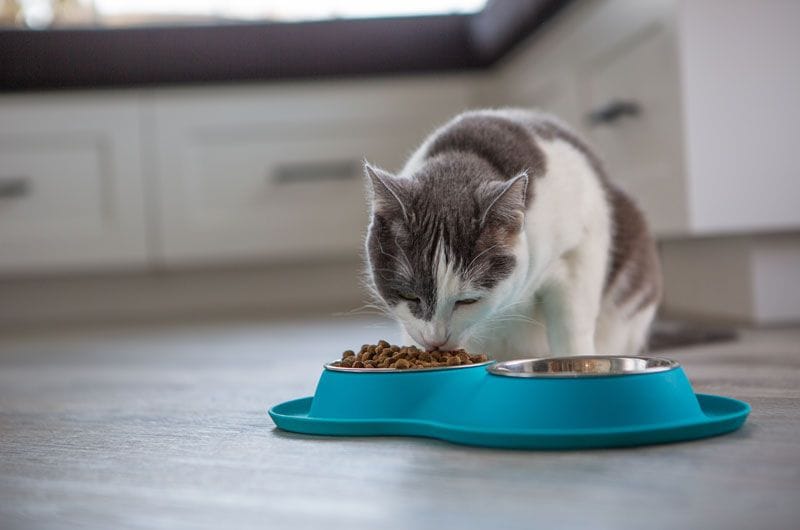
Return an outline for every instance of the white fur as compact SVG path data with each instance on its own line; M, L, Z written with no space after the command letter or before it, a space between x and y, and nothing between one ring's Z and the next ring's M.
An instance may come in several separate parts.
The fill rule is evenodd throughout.
M636 354L642 351L655 311L655 304L631 314L639 300L631 300L625 308L612 301L615 285L604 298L603 292L612 240L611 211L600 181L583 155L570 144L558 139L547 141L538 137L536 141L546 156L546 174L528 184L535 189L535 198L526 214L523 233L516 246L517 265L511 276L501 282L477 304L460 307L454 306L455 301L472 295L469 285L464 285L440 249L436 271L438 295L436 312L431 323L413 317L405 303L399 303L394 313L405 329L405 340L427 347L438 345L443 349L463 347L471 351L484 351L499 359L549 355L602 354ZM398 176L408 179L423 161L426 148L435 132L411 157ZM523 122L537 118L533 112L502 109L479 113L508 117ZM624 273L618 282L625 282Z

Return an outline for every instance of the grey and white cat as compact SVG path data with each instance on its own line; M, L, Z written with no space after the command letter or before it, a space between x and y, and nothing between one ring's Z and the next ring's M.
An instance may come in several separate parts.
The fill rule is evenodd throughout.
M461 347L501 359L548 355L605 354L637 354L643 351L661 294L660 268L654 244L640 210L606 176L598 159L577 135L552 116L519 109L469 111L458 116L427 137L397 176L365 163L372 213L366 241L368 282L377 299L403 326L405 343L446 350Z

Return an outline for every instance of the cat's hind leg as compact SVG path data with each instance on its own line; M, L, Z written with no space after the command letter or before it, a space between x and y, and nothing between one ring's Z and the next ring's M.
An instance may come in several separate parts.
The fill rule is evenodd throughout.
M628 339L627 350L631 354L640 355L648 352L648 341L650 333L650 329L656 313L657 307L655 303L641 310L631 318L630 327L630 331Z
M653 304L637 311L631 315L609 300L605 300L603 304L598 318L595 342L597 353L604 355L639 355L646 352L650 329L653 320L658 306Z

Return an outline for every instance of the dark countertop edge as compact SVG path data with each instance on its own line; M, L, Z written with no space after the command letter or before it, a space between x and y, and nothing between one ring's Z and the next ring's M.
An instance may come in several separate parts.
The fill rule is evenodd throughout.
M265 23L172 27L142 27L118 29L62 29L46 31L0 30L0 93L71 89L179 86L239 81L324 80L393 75L473 71L488 68L563 7L570 0L492 0L481 13L461 15L336 20L292 23Z

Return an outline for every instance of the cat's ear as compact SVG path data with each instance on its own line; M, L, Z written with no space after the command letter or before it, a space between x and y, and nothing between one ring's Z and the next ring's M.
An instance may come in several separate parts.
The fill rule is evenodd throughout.
M369 198L373 214L379 212L385 214L395 213L400 214L407 220L407 212L403 197L405 193L404 187L398 178L383 170L372 165L365 161L364 168L367 184Z
M493 218L505 223L520 223L525 213L529 179L527 172L523 172L508 181L491 183L484 191L482 198L483 208L479 224L483 227L489 218Z

